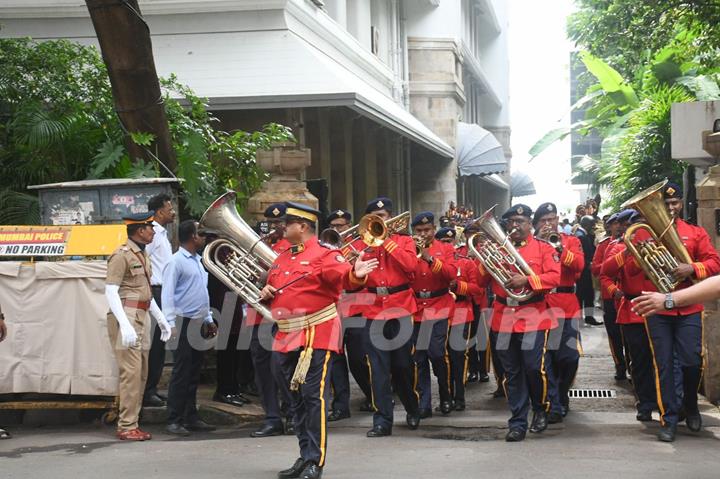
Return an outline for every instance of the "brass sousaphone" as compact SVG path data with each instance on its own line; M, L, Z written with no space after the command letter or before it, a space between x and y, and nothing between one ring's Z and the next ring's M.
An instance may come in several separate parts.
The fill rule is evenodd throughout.
M638 211L645 219L645 223L640 223L630 226L626 231L623 239L628 249L635 258L649 280L655 285L659 292L668 293L674 290L680 283L673 275L673 271L681 262L689 264L693 261L681 240L674 226L674 219L668 211L664 201L663 189L668 180L656 184L634 196L623 204L621 208L632 208ZM636 240L638 230L645 230L649 236L649 239Z

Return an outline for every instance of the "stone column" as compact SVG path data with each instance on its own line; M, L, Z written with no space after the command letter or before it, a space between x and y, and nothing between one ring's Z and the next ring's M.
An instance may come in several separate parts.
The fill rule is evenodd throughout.
M704 343L706 368L704 375L704 389L705 395L710 401L715 403L720 400L720 309L718 300L705 303L704 328ZM717 229L720 212L720 164L709 168L708 174L700 182L696 188L698 203L697 217L699 226L703 227L708 233L716 250L720 250L720 236ZM711 134L706 131L703 135L703 148L715 158L720 160L720 133Z
M310 149L298 146L292 143L275 144L270 151L258 151L256 156L259 166L271 175L270 179L263 185L261 189L248 200L247 213L255 220L262 220L265 209L271 204L279 202L290 201L305 204L314 208L318 208L318 199L310 193L303 178L305 170L311 163L311 153Z

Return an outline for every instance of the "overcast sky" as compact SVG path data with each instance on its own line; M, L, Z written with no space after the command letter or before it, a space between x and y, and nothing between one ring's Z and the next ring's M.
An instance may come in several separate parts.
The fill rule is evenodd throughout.
M548 131L559 126L558 120L563 119L567 125L570 119L568 113L570 104L569 81L569 55L573 45L566 37L565 28L567 15L572 11L573 0L508 0L510 11L509 45L510 53L510 108L512 135L511 144L513 153L512 171L525 171L532 176L538 195L518 198L513 201L526 203L533 208L545 201L555 202L560 210L571 209L581 200L580 194L570 188L570 146L569 139L555 145L530 162L528 151L532 145Z

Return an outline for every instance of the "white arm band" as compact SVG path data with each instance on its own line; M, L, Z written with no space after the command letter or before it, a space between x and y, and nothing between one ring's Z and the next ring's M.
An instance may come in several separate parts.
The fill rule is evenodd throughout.
M123 308L121 299L119 295L119 285L106 285L105 294L111 311L114 315L120 325L125 324L130 327L130 323Z

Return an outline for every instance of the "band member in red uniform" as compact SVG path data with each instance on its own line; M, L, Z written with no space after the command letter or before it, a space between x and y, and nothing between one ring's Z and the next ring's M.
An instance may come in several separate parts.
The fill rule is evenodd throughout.
M450 377L450 359L448 349L449 318L454 308L454 301L449 291L449 285L456 277L457 270L454 265L454 247L435 239L434 214L427 211L417 214L411 224L415 241L419 245L420 253L413 280L411 284L417 302L417 311L414 316L414 330L413 339L415 346L415 360L418 370L420 397L420 418L430 417L432 413L431 396L430 363L438 382L440 404L437 410L446 416L453 410Z
M499 284L481 264L479 268L479 286L483 287L491 281L495 295L491 325L492 330L498 333L497 350L505 372L504 381L511 413L506 441L511 442L523 441L528 427L527 415L531 402L534 412L530 432L541 432L547 428L547 412L551 409L548 397L549 381L553 380L548 371L550 364L550 357L547 351L549 330L558 326L557 320L548 311L545 294L559 285L561 276L559 255L549 243L534 238L531 233L532 210L526 205L518 204L513 206L503 214L502 219L506 221L510 240L534 274L528 275L513 273L505 284ZM508 296L508 291L526 291L532 294L528 300L516 301Z
M609 347L615 366L615 380L626 380L626 373L627 369L621 333L619 328L616 324L617 313L614 299L607 289L601 287L600 291L603 304L603 314L604 324L608 337ZM597 246L591 265L591 272L599 281L600 271L610 245L618 236L620 224L618 220L618 212L610 216L605 224L605 230L607 235Z
M377 260L364 261L359 258L352 267L339 251L320 245L315 234L319 212L304 205L287 202L285 215L286 229L285 236L292 246L278 256L269 271L266 285L262 291L262 299L269 302L273 318L279 327L273 342L273 361L277 364L292 392L292 410L294 414L296 434L300 443L301 456L292 467L279 473L280 478L320 478L326 459L327 433L327 402L329 398L329 379L332 354L341 351L342 326L335 307L342 289L363 285L368 275L377 265Z
M496 355L492 354L492 349L490 343L490 334L486 319L485 311L488 307L487 290L483 289L477 294L471 295L473 313L470 325L470 346L468 352L468 383L481 382L489 382L489 373L491 361L496 377L497 388L493 395L497 397L504 397L504 391L501 385L502 370ZM470 255L466 244L456 248L456 257L469 259L477 265L478 260ZM463 234L467 242L472 235L478 232L478 228L471 223L464 227Z
M450 353L451 373L451 388L454 410L459 411L464 411L466 407L465 398L465 384L468 378L469 356L469 344L471 336L471 327L473 319L473 296L478 297L484 296L484 289L480 288L477 283L478 270L477 263L469 258L461 256L456 253L455 258L456 275L450 286L453 292L455 301L455 308L451 318L450 331L448 341L448 348ZM447 227L439 229L435 236L438 240L453 245L457 231L453 228Z
M644 274L640 270L631 275L625 265L626 261L629 257L626 253L626 244L622 241L615 241L607 249L601 268L601 276L610 296L618 298L616 322L620 330L628 359L628 368L637 400L636 405L637 413L635 418L639 421L646 422L652 420L652 412L657 406L657 400L649 341L645 327L643 317L632 311L632 300L641 293L644 281ZM642 219L638 214L634 213L631 218L632 223Z
M263 317L251 308L247 308L244 326L252 328L250 344L250 353L253 364L254 378L260 397L265 416L262 426L257 430L251 433L252 437L259 438L294 433L294 426L292 416L289 412L290 394L288 386L271 360L271 350L272 338L277 328L272 324L263 320ZM264 213L269 228L263 239L276 253L281 254L291 246L290 242L284 238L285 226L284 219L286 207L284 203L274 203L267 207ZM279 393L282 400L282 409L279 397ZM285 416L285 425L282 424Z
M702 419L698 409L697 396L703 369L702 335L703 331L702 319L703 305L697 304L675 308L672 292L666 295L666 311L645 318L645 324L650 342L657 387L659 391L658 404L661 416L661 429L657 438L665 443L674 441L681 407L685 411L687 428L696 433L702 428ZM682 220L683 196L679 184L667 183L664 188L665 203L674 219L675 228L693 263L680 263L672 273L675 278L684 281L676 289L688 287L694 279L701 280L720 272L720 259L706 231ZM675 355L682 370L683 404L679 404L678 396L675 390L676 381L673 360ZM627 263L629 274L635 274L641 268L633 256ZM642 291L658 291L650 281L646 279Z
M371 394L362 323L362 301L365 295L362 288L344 291L337 306L343 325L343 344L345 353L338 354L333 359L332 376L331 380L333 395L331 411L328 416L328 421L337 421L351 417L349 406L350 394L349 370L366 398L360 409L366 412L371 412ZM327 225L338 233L346 232L352 225L352 214L346 210L339 209L331 212L327 218Z
M417 310L414 294L410 286L417 264L415 245L410 235L392 234L378 247L369 249L361 239L342 249L348 253L352 248L360 252L364 260L374 259L378 260L378 268L367 280L366 291L371 294L372 303L363 307L364 317L368 320L365 325L365 337L370 370L373 406L375 410L372 429L367 432L368 437L391 436L393 424L393 391L398 395L406 410L406 422L411 429L417 429L420 421L418 402L419 396L415 388L416 367L412 357L412 339L413 325L412 316ZM366 207L365 214L373 213L385 221L392 217L392 201L385 196L373 200Z
M553 395L552 410L548 419L549 424L560 422L569 410L569 392L577 372L582 351L580 329L580 306L575 291L575 283L585 267L585 260L581 244L577 237L558 232L559 218L556 205L552 203L543 203L536 209L533 220L536 236L551 243L559 256L561 267L561 275L560 284L547 295L547 304L553 309L560 325L559 345L554 342L551 350L552 364L558 390Z

